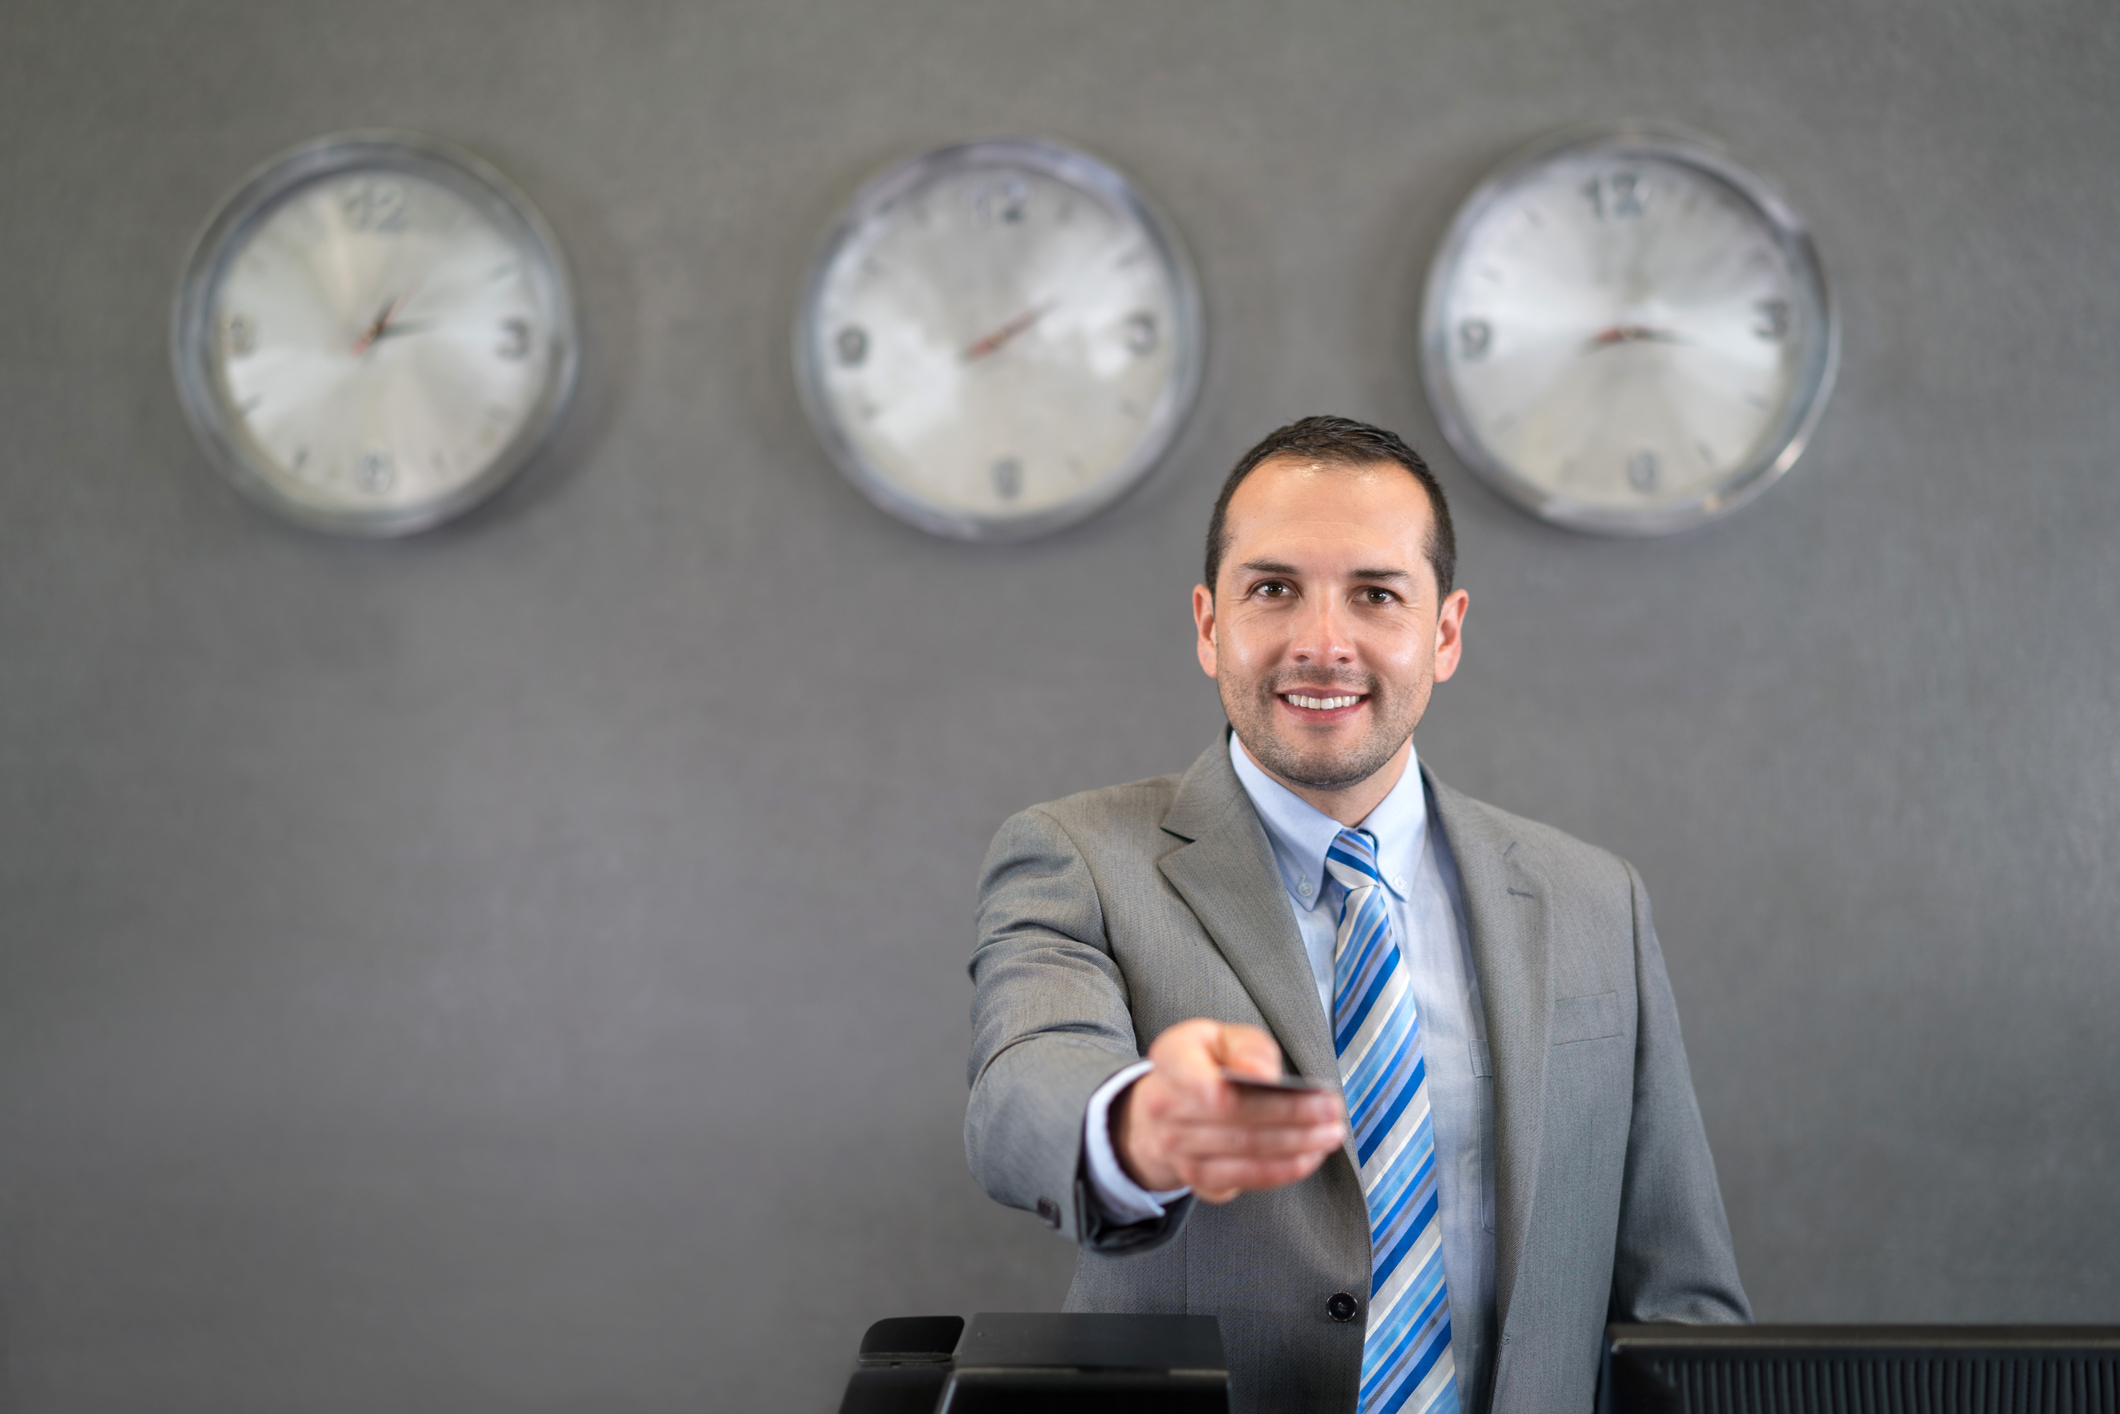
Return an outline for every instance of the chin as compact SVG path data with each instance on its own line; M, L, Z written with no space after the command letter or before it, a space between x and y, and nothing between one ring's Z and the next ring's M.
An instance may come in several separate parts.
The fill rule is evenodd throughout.
M1292 780L1308 789L1327 792L1341 791L1358 785L1376 773L1372 770L1362 770L1358 768L1350 772L1343 767L1328 771L1321 770L1309 772L1303 777L1291 776Z
M1267 761L1280 775L1308 789L1330 791L1355 785L1371 776L1389 760L1391 753L1386 751L1380 759L1370 760L1374 753L1351 750L1323 753L1293 749L1286 743L1277 743L1280 766Z

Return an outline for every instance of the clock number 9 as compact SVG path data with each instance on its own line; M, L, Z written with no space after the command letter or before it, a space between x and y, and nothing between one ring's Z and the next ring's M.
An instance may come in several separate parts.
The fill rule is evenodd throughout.
M1459 350L1461 359L1466 362L1477 362L1484 358L1491 344L1491 327L1486 321L1478 319L1466 319L1458 325Z
M1621 171L1590 179L1581 190L1592 206L1594 214L1601 220L1612 219L1637 218L1644 214L1642 183L1636 173Z

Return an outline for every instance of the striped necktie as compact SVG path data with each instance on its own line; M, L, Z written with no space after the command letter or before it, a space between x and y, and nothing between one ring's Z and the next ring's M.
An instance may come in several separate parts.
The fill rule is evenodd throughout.
M1417 1010L1401 950L1395 938L1373 840L1366 832L1344 829L1327 849L1326 869L1347 891L1335 942L1334 1042L1370 1220L1373 1270L1361 1374L1358 1414L1455 1414L1459 1405L1450 1341L1451 1326L1442 1252L1435 1144Z

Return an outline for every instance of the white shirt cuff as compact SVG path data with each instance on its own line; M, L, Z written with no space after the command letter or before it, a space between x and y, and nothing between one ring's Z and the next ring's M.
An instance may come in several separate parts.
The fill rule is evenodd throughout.
M1122 1226L1163 1217L1166 1204L1190 1193L1188 1186L1161 1192L1145 1191L1127 1175L1114 1152L1109 1123L1110 1106L1122 1091L1153 1068L1153 1062L1144 1059L1117 1072L1094 1092L1088 1104L1085 1122L1086 1165L1092 1190L1109 1217Z

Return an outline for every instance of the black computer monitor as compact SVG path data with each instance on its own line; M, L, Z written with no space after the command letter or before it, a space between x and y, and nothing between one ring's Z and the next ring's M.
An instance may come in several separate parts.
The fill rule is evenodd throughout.
M1608 1327L1599 1405L1601 1414L2120 1414L2120 1326L1699 1326L1615 1324Z
M1151 1414L1228 1414L1227 1372L1217 1318L1205 1314L979 1313L968 1324L958 1317L898 1318L877 1322L867 1333L841 1405L841 1414Z

